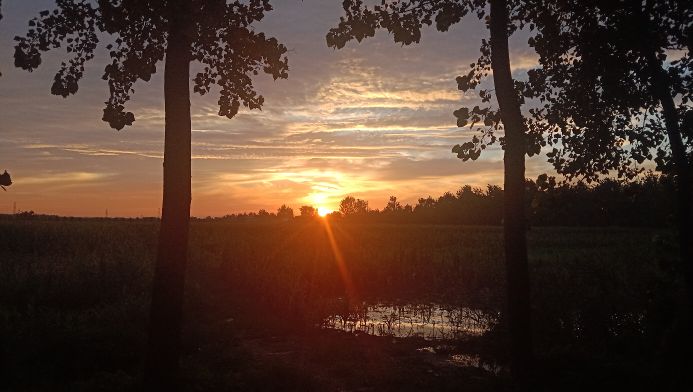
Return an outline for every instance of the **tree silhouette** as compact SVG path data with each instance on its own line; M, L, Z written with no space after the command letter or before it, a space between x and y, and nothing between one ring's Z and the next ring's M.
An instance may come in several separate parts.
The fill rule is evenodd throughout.
M344 216L351 216L362 215L366 214L369 210L368 201L360 199L357 199L352 196L346 196L340 203L339 208L339 212Z
M538 226L573 226L602 227L606 226L629 227L667 227L673 219L676 210L673 204L672 176L648 172L632 179L604 178L592 183L559 181L554 177L543 173L534 180L525 179L526 207L528 223ZM349 213L349 217L358 217L360 222L376 224L381 223L436 224L497 226L502 224L504 191L499 185L488 185L484 188L465 185L455 192L447 192L437 197L420 198L414 207L401 204L393 195L382 210L370 210L364 214ZM301 217L315 217L315 208L303 205ZM357 198L346 198L344 211L354 211ZM224 217L231 219L247 217L247 213ZM268 218L274 216L264 210L263 215Z
M299 212L300 210L300 215L301 217L310 218L314 217L318 214L317 213L316 209L312 206L301 206Z
M277 213L277 217L283 219L288 220L292 219L294 215L293 210L293 209L284 204L278 208Z
M6 191L6 186L8 186L12 185L12 182L10 174L5 170L3 174L0 174L0 187L4 190Z
M362 0L345 0L343 4L345 16L341 18L338 26L330 30L326 37L328 46L336 48L343 48L348 41L355 39L359 42L365 38L374 36L376 29L385 29L393 35L394 41L406 45L419 42L421 37L421 27L434 24L439 31L446 31L471 11L481 19L486 19L490 34L490 40L483 40L481 46L481 56L468 74L457 78L459 89L465 91L473 89L492 71L498 106L497 110L487 107L461 108L454 113L459 127L471 124L483 123L481 139L476 136L469 142L454 147L453 151L463 160L476 159L487 145L497 141L496 133L502 129L504 136L500 141L504 148L504 240L507 276L508 321L510 334L510 350L513 376L521 388L526 388L531 369L532 353L530 318L529 283L526 237L525 208L525 154L533 155L539 152L541 135L529 134L521 110L522 99L517 88L519 84L512 77L509 60L508 37L517 27L511 23L511 10L514 15L526 11L524 2L510 2L511 8L506 0L488 0L489 9L486 0L416 0L385 2L371 8L364 5ZM492 97L490 91L480 90L481 102L489 102Z
M155 390L174 390L178 365L185 271L186 265L191 193L190 184L191 172L190 63L195 60L202 68L194 78L193 90L202 95L208 93L213 85L219 86L219 115L232 118L242 105L250 109L259 109L265 101L253 88L252 76L264 71L275 79L287 77L288 66L285 47L275 39L256 32L251 26L272 9L269 0L252 0L228 3L224 0L101 0L94 2L79 0L56 0L57 8L52 11L43 11L28 23L30 27L25 37L16 37L15 65L29 71L36 69L41 62L41 53L64 45L70 58L62 63L54 78L50 93L64 97L76 93L87 62L92 60L99 40L110 35L115 38L108 46L110 61L105 67L103 79L108 83L110 94L103 112L103 120L118 131L135 121L134 113L125 111L125 105L134 91L133 86L137 80L148 81L157 70L156 64L164 59L165 131L163 209L152 296L148 351L145 367L145 383Z
M397 199L395 196L390 196L388 202L385 207L383 211L384 212L393 212L391 213L397 212L403 210L403 208L401 204Z
M549 159L558 171L570 178L579 176L590 181L615 170L622 177L632 177L640 172L634 164L654 159L659 170L676 176L680 249L689 295L689 303L693 304L693 223L691 203L691 164L689 158L693 149L693 107L693 82L691 48L693 37L693 7L687 2L672 0L624 1L620 2L578 1L551 2L541 0L534 4L540 16L533 16L538 34L529 41L540 56L541 67L531 71L525 94L542 99L543 105L533 113L532 126L545 133L553 149L549 154ZM668 50L684 54L664 68Z

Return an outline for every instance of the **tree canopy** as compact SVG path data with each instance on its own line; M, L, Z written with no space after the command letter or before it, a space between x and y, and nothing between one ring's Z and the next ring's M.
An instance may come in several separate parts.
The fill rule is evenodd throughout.
M616 171L619 177L632 177L643 169L637 165L649 160L655 160L659 170L669 170L671 163L671 150L657 89L662 82L654 79L652 67L661 68L668 62L666 71L669 87L667 93L679 98L679 118L684 118L681 135L689 155L691 150L693 113L690 108L693 83L690 53L687 49L693 24L693 8L679 1L666 0L646 3L627 1L618 2L580 1L553 2L541 1L532 2L534 14L525 16L526 20L537 33L528 40L539 55L539 67L529 71L529 83L523 85L525 95L540 99L541 105L531 111L531 130L545 135L545 140L552 149L548 154L549 160L558 172L569 178L580 177L590 181Z
M134 122L136 116L124 107L134 91L134 83L139 80L148 81L157 70L157 63L163 60L167 43L169 14L165 0L126 0L118 1L100 0L95 3L84 0L57 0L54 11L43 11L28 23L30 27L25 37L16 37L15 65L31 72L41 64L41 53L64 45L71 58L63 62L55 75L51 90L52 94L66 97L78 91L78 84L84 73L86 63L94 58L98 43L105 33L116 38L106 45L110 59L102 77L108 84L110 94L103 112L103 118L111 127L119 130ZM269 0L253 0L228 3L224 0L191 0L190 31L191 38L190 59L200 63L201 71L195 75L193 90L201 95L209 93L213 84L219 86L219 115L232 118L242 105L250 109L260 109L265 99L255 91L251 77L263 71L275 79L288 77L287 49L274 38L254 31L251 26L272 9Z

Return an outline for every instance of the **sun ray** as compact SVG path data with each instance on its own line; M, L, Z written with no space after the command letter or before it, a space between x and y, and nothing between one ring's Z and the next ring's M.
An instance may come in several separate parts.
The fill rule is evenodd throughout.
M331 224L329 219L324 219L323 222L330 246L332 252L336 263L346 291L347 301L349 305L358 303L359 297L356 288L346 265L346 263L342 253L339 247L332 229Z

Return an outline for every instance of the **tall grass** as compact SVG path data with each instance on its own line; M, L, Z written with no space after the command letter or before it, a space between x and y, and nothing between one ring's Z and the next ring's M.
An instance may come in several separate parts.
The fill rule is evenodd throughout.
M196 221L192 223L186 301L186 345L189 367L212 377L213 370L195 365L200 347L218 345L215 328L261 334L263 330L306 333L347 306L379 303L410 304L432 303L449 308L469 308L502 314L504 293L501 232L497 227L332 223L337 249L332 248L322 221L253 223ZM62 384L65 390L127 388L137 378L147 320L150 287L158 226L157 222L93 220L75 221L1 220L0 225L0 333L2 356L0 379L14 387L32 385L37 391ZM529 242L537 350L546 358L568 355L593 360L651 353L653 358L676 317L679 266L672 234L666 230L603 228L535 228L529 232ZM339 254L355 290L348 291L335 252ZM486 337L502 346L502 315L500 326ZM241 368L243 360L237 356L232 359Z

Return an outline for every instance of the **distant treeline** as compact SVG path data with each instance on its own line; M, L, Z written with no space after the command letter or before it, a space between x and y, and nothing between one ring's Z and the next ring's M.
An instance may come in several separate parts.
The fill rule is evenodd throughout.
M675 212L672 180L668 177L650 174L631 182L607 179L595 184L574 183L570 184L558 182L555 178L544 174L533 180L526 180L526 209L529 224L539 226L665 226L671 225ZM465 185L454 193L448 192L436 198L430 196L419 199L416 205L402 204L393 195L383 209L370 209L368 201L349 196L341 201L339 211L330 214L327 218L377 223L461 224L468 225L498 225L502 224L503 188L489 184L485 189ZM292 208L282 205L275 214L262 209L257 213L247 213L228 215L218 219L241 220L281 220L315 218L318 210L311 206L302 206L295 216Z
M559 182L553 177L543 174L535 180L527 179L526 184L526 210L529 224L536 226L639 226L662 227L673 224L673 217L676 212L672 181L669 177L651 174L630 182L608 179L589 185L578 183L571 184ZM455 224L466 225L502 225L503 189L495 185L488 185L485 189L466 185L454 193L447 192L436 198L431 196L420 198L415 205L403 204L393 195L383 209L371 208L368 201L349 196L341 201L339 210L329 214L328 219L370 223ZM312 206L302 206L297 211L284 204L275 213L263 209L256 212L232 214L221 217L190 218L194 220L223 220L265 222L318 219L318 209ZM14 215L0 215L0 219L16 218L46 220L79 219L159 220L155 217L133 218L79 218L37 214L32 211L24 211Z

